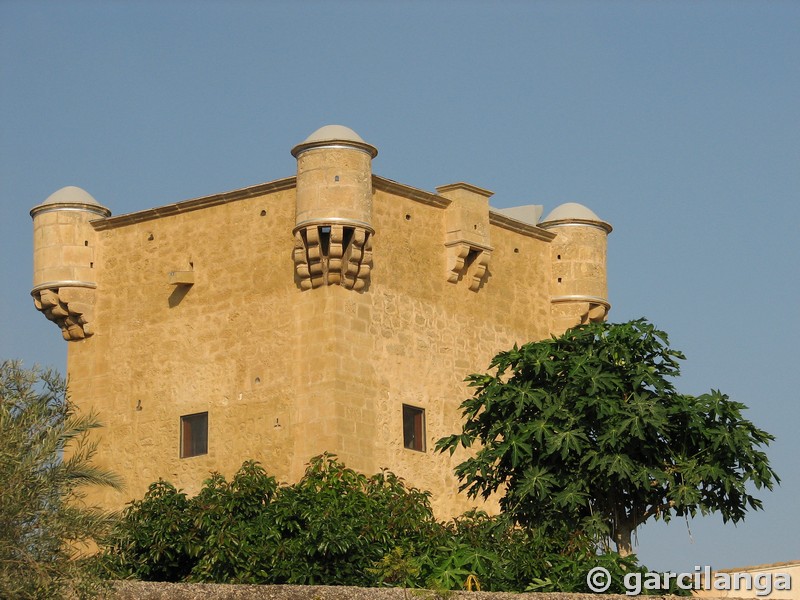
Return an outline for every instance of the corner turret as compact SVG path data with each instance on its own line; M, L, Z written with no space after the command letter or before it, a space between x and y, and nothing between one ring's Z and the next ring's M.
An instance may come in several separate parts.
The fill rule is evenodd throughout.
M611 225L601 219L592 211L583 205L575 203L566 203L555 208L539 223L540 227L558 235L551 244L552 279L551 284L551 309L553 334L562 334L566 329L580 324L605 320L610 308L608 300L606 263L607 251L607 236L612 230Z
M291 151L297 160L295 243L294 258L296 274L300 288L304 290L326 285L341 285L349 289L362 290L367 284L371 267L372 207L372 182L371 161L379 152L349 128L338 125L328 125L317 130Z
M107 217L111 214L110 210L100 205L90 194L78 187L69 186L60 189L30 211L33 220L34 234L33 288L31 292L36 308L60 327L64 339L70 341L80 340L92 335L94 291L97 286L94 268L96 239L96 233L89 222L94 219Z

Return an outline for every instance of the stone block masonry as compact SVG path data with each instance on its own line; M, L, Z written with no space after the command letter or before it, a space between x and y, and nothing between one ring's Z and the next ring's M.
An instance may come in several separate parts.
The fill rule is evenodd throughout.
M406 600L410 598L417 600L439 600L443 598L457 600L624 600L632 596L612 594L532 593L446 591L440 594L429 590L394 588L365 588L338 586L305 586L285 585L265 586L251 585L187 584L137 582L115 583L114 600L299 600ZM651 600L678 600L677 596L647 596Z
M558 333L578 323L605 319L609 307L606 285L606 238L611 227L582 205L562 204L540 222L541 207L490 209L491 192L467 183L453 183L429 193L371 173L378 150L345 126L325 126L294 148L296 176L116 217L80 188L63 188L31 211L34 223L34 306L57 325L68 344L70 395L83 409L97 411L105 427L96 433L98 463L124 476L125 491L95 490L93 500L114 509L143 494L150 482L162 477L193 494L212 470L231 476L245 459L259 460L270 473L287 482L301 478L308 458L328 450L349 466L369 474L388 467L411 485L431 491L434 509L444 519L476 504L460 494L452 468L465 457L434 454L436 440L459 429L459 405L470 393L463 380L468 374L485 370L496 352Z

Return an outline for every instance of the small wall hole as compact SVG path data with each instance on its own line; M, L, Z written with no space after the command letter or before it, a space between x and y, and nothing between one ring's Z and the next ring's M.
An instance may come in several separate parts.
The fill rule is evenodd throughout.
M405 216L405 220L409 221L411 220L411 216L410 214L406 214Z
M95 263L91 262L90 263L90 268L93 268L93 264Z
M340 180L340 179L339 175L336 175L334 179L335 182L339 182Z
M519 248L514 248L514 253L519 253Z
M260 377L256 377L254 381L255 381L255 385L256 383L257 385L261 383L261 381Z
M89 243L87 239L84 243L84 246L88 246L89 244Z
M151 232L150 234L149 232L147 240L150 241L154 240L154 236Z
M267 215L266 210L261 210L259 215L263 217Z
M562 283L562 278L560 277L556 279L558 280L557 281L559 284Z
M559 253L557 256L557 260L561 260L561 256Z

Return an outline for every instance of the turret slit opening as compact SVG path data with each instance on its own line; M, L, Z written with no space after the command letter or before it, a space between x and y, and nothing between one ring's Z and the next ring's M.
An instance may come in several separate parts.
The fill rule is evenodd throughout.
M330 253L331 226L323 226L319 228L319 236L320 242L321 256L327 258Z
M346 253L349 247L353 237L354 231L354 227L343 227L343 240L342 244L344 252Z

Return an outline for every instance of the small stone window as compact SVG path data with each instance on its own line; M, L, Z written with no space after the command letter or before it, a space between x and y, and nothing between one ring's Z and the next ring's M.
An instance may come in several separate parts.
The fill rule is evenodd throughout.
M426 452L425 441L425 413L424 409L419 408L404 404L402 408L403 414L403 435L405 448L421 452Z
M181 458L185 458L207 454L208 452L208 413L204 412L182 416L181 419Z

